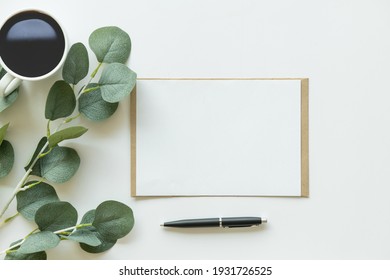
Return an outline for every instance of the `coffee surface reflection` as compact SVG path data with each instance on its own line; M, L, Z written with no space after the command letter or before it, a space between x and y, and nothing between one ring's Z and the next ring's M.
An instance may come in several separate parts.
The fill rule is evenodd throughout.
M0 56L9 69L18 74L25 77L40 77L52 71L60 62L64 54L65 44L65 38L62 29L56 21L48 15L35 11L25 11L9 19L3 26L0 31Z

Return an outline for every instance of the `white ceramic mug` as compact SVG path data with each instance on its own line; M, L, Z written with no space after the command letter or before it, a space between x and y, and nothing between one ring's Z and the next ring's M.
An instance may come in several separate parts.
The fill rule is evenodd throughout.
M18 12L8 17L0 27L0 64L7 72L0 81L0 97L4 97L10 94L20 85L23 80L30 81L37 81L42 80L56 73L65 61L68 45L66 35L60 24L50 15L43 11L31 9Z

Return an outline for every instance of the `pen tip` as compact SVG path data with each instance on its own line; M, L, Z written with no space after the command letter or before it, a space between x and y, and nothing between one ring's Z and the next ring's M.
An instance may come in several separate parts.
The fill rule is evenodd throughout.
M161 227L164 227L164 224L160 224Z
M267 223L268 222L267 218L262 218L262 223Z

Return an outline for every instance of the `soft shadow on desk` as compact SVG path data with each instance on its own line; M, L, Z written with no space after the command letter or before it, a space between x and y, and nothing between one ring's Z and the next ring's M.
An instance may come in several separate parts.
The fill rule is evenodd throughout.
M260 234L262 231L266 230L266 226L264 226L260 225L260 226L253 227L231 228L221 228L217 227L213 228L214 227L206 228L181 228L165 227L161 227L161 230L163 230L167 232L171 232L177 234L184 234L191 235L198 234L200 235L205 234L209 235L212 234L216 235L217 234L245 234L254 233L256 232Z

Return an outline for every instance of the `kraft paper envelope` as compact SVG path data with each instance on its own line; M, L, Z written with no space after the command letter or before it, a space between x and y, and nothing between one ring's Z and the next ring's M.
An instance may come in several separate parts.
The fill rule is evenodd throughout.
M308 197L309 193L308 132L308 79L138 79L136 88L131 95L131 196L285 196Z

